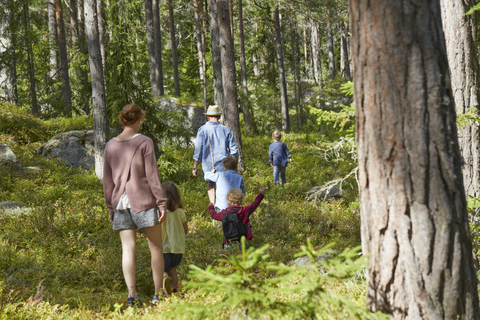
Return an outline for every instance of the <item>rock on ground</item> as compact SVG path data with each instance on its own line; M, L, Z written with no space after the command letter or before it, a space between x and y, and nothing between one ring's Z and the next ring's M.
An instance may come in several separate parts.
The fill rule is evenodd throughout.
M63 162L68 166L88 170L94 167L95 163L94 150L94 139L93 130L86 130L82 131L71 131L58 134L53 137L46 143L42 145L37 149L37 153L49 157L53 157Z
M0 143L0 165L12 166L13 167L17 169L22 170L23 169L21 164L18 158L12 151L9 146L3 143Z

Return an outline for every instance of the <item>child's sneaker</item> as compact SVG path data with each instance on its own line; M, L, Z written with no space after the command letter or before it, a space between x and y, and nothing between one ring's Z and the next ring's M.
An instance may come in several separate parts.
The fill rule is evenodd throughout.
M170 277L165 277L163 283L163 287L164 289L168 295L171 295L172 291L172 278Z

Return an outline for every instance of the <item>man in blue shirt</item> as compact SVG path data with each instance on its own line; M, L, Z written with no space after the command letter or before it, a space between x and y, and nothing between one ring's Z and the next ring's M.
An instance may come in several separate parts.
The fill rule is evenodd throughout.
M195 145L195 149L193 157L194 163L192 171L192 176L197 177L198 165L201 161L203 171L220 172L224 172L222 161L226 156L239 157L238 150L234 136L231 130L227 127L222 125L219 120L222 113L216 105L209 106L209 107L206 113L208 121L198 130ZM215 203L215 183L209 183L208 190L209 199L211 203Z

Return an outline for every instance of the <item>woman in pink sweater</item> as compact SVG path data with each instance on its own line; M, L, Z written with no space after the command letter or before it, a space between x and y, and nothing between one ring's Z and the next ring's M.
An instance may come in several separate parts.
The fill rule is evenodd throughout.
M164 294L163 285L163 275L164 265L162 245L162 235L160 223L165 219L165 204L166 200L162 191L154 149L153 143L151 139L138 133L145 114L141 108L133 103L124 107L120 114L120 121L124 127L123 132L106 144L104 155L104 173L103 182L105 201L110 213L110 218L114 230L119 230L122 246L122 268L128 291L127 305L133 307L142 303L138 297L135 286L135 275L136 267L135 262L137 229L143 229L147 237L151 255L152 270L155 290L153 302L158 302L159 296Z

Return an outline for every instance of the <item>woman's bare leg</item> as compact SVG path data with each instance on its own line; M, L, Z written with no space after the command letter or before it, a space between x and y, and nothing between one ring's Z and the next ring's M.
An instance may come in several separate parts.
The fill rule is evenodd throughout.
M136 254L136 229L124 229L119 231L120 236L122 245L122 268L125 281L127 286L128 292L128 296L131 297L137 298L135 283L135 278L136 266L135 262Z
M153 277L155 289L155 295L162 291L163 285L164 262L162 242L162 238L161 225L159 224L152 227L143 228L148 240L149 247L151 254L151 261Z

